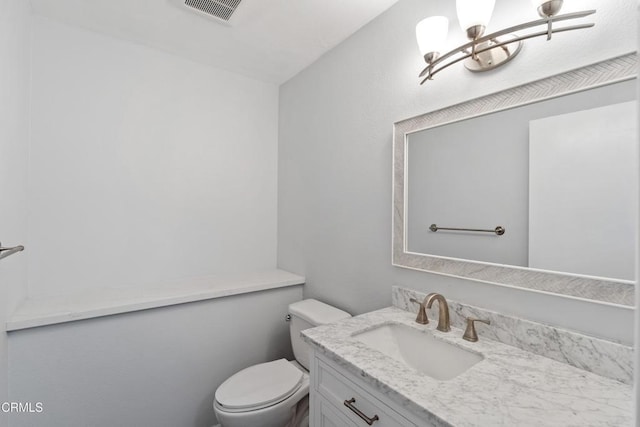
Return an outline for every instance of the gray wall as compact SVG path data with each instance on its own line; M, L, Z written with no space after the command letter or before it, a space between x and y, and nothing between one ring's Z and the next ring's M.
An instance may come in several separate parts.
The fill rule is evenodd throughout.
M288 326L284 320L288 304L301 299L302 286L285 288L57 325L10 332L10 357L9 384L13 401L42 402L44 411L39 414L14 414L11 418L11 427L124 426L208 427L216 423L212 403L215 390L229 376L247 366L283 357L292 358Z
M5 246L25 244L27 236L26 222L27 206L26 194L27 176L28 139L29 51L29 5L27 1L0 0L0 56L2 65L0 67L0 242ZM0 325L4 323L26 291L26 268L27 252L22 252L0 260ZM8 341L3 327L0 331L0 403L8 401ZM6 425L7 416L0 411L0 426Z
M514 124L509 117L504 125L499 118L514 115L514 110L463 121L411 134L407 146L407 210L406 219L408 251L443 256L522 266L526 265L527 257L528 181L528 139L526 129L521 120ZM432 232L429 228L432 222L441 227L492 229L499 225L507 230L504 235L498 236L492 233L473 233L444 231ZM509 128L502 137L496 136L496 124L500 129Z
M454 17L455 2L446 1L403 0L282 86L280 91L278 264L280 268L306 275L305 296L318 297L356 314L390 305L390 285L398 284L426 291L439 291L449 298L512 314L630 343L633 336L633 312L629 310L398 268L391 267L392 124L397 121L499 90L636 50L636 5L633 0L598 2L598 24L592 29L547 42L537 40L527 43L519 57L502 69L483 75L470 74L460 66L452 67L423 86L419 86L417 76L422 66L414 35L415 24L423 17L442 13ZM535 17L526 3L498 0L492 24L496 28ZM451 24L450 45L463 37L454 20ZM589 1L576 7L597 6Z

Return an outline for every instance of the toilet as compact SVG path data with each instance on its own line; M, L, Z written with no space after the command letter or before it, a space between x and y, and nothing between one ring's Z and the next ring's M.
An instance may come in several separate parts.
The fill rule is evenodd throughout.
M309 361L309 347L300 336L300 331L306 329L352 317L348 313L314 299L306 299L289 305L290 323L289 327L293 352L296 360L292 361L281 359L251 366L240 371L230 377L220 385L216 391L213 404L215 413L221 427L302 427L308 424Z

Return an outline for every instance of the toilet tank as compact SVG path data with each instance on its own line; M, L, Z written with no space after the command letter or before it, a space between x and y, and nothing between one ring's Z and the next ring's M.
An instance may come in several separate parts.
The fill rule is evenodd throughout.
M291 343L296 360L309 371L309 346L301 338L300 333L302 330L325 324L335 322L352 316L348 313L314 299L306 299L289 305L289 314L291 315L290 328Z

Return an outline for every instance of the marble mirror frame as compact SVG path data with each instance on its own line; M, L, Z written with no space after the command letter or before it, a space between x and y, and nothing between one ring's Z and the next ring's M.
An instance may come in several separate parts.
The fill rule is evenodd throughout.
M395 266L504 286L523 288L529 290L631 308L635 306L634 283L629 281L606 279L520 267L409 252L407 248L405 217L407 211L406 176L405 172L408 135L417 131L545 100L614 83L637 78L637 54L633 53L546 78L401 121L394 123L393 140L393 249L392 264Z

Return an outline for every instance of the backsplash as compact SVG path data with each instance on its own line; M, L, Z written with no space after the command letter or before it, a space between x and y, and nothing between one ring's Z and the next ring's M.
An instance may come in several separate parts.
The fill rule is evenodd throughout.
M600 375L629 384L633 384L633 348L625 345L530 321L504 315L491 311L447 300L449 306L451 326L464 330L466 326L466 317L472 317L491 320L490 326L477 322L476 327L480 339L490 339ZM423 302L426 293L396 286L392 286L392 306L418 314L418 305L410 301L411 297ZM429 319L437 321L438 315L438 307L435 303L427 312Z

